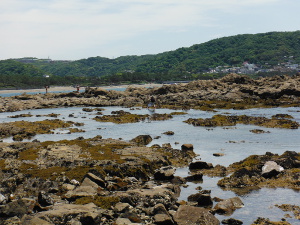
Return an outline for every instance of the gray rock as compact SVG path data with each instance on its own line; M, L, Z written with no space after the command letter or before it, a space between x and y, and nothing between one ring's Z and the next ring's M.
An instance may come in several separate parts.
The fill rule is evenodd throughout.
M0 193L0 204L2 204L6 203L6 197Z
M222 201L216 204L216 206L214 208L214 212L215 212L219 214L231 215L236 209L244 207L244 205L240 198L238 197L234 197Z
M220 223L218 219L207 209L199 207L189 206L185 205L181 205L175 214L173 218L175 222L178 225L201 225L205 224L214 225L219 225Z

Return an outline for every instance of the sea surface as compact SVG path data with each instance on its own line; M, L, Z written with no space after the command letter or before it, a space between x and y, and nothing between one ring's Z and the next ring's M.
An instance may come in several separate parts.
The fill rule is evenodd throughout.
M170 143L173 148L180 149L182 144L193 144L195 153L199 155L196 160L202 160L216 165L218 164L226 166L244 159L250 155L256 154L261 155L269 152L281 154L288 150L299 152L300 144L300 133L299 129L289 129L267 128L250 125L240 125L228 127L218 127L214 128L196 127L182 122L190 118L209 118L216 114L262 116L270 118L274 114L288 114L293 116L294 120L300 123L300 107L236 110L217 110L217 112L210 112L198 110L187 110L185 115L175 115L172 119L163 121L151 121L147 120L139 123L120 124L97 122L93 119L96 115L96 111L92 112L87 112L83 111L83 107L28 110L18 112L0 113L0 122L8 122L20 120L35 121L54 118L44 116L40 117L35 117L38 115L46 115L52 113L59 114L58 119L84 123L84 126L78 128L85 130L87 132L68 134L68 130L60 129L55 130L55 134L49 134L37 135L33 138L42 141L50 140L55 141L66 139L74 139L79 137L90 138L100 135L104 138L112 138L117 139L130 140L139 135L149 135L153 138L159 136L161 138L155 139L148 145ZM227 218L233 218L241 220L246 224L250 224L259 217L269 218L272 221L280 221L288 213L282 211L274 206L277 204L291 204L300 205L299 192L293 190L280 188L273 189L269 188L263 188L239 196L244 203L245 207L236 210L232 216L224 216L216 215L220 221ZM233 191L225 191L218 187L217 183L220 178L204 176L202 183L195 183L189 182L187 188L182 188L180 200L186 200L188 196L197 192L196 188L200 186L205 190L211 190L211 196L225 199L237 196ZM143 108L103 107L103 114L109 115L113 111L120 110L124 110L134 114L171 113L176 111L167 109L157 109L153 111ZM184 177L189 174L188 168L177 168L176 175ZM20 118L9 118L9 116L22 114L29 113L33 115L32 117ZM270 133L256 134L249 131L253 129L261 129ZM300 224L300 221L292 218L285 219L292 224ZM224 153L223 157L215 157L212 153ZM168 135L162 134L167 131L173 131L174 135ZM5 138L3 142L12 142L12 138ZM288 212L292 217L292 213Z
M8 97L17 96L22 94L25 93L30 95L35 94L44 94L47 92L43 91L39 92L27 90L18 90L20 91L15 91L12 93L0 93L0 97ZM56 93L54 94L62 93L66 93L73 92L69 90L63 91L53 91L49 90L48 93ZM123 88L119 87L121 88L104 88L107 90L126 91L124 90L127 88ZM84 92L86 90L81 89L80 92Z

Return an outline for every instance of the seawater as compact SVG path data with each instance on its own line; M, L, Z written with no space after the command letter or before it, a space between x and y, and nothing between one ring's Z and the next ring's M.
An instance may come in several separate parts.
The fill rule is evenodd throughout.
M196 160L202 160L211 163L215 165L219 164L225 166L244 159L250 155L256 154L261 155L269 152L281 154L288 150L299 152L300 141L298 129L289 129L267 128L250 125L241 125L226 127L207 128L203 127L196 127L182 122L190 118L209 118L217 114L259 116L263 116L269 118L273 115L281 113L293 116L294 120L300 123L300 107L282 108L255 109L239 110L217 110L217 112L211 112L196 110L187 110L185 115L175 115L172 119L163 121L151 121L147 120L138 123L120 124L97 122L93 119L96 115L96 111L92 112L87 112L83 111L83 107L28 110L18 112L0 113L0 122L9 122L21 120L34 121L49 119L54 118L44 116L42 117L35 117L38 115L46 115L52 113L59 114L58 119L84 123L84 126L78 128L85 130L87 132L69 134L67 129L57 129L54 134L37 135L33 138L42 141L50 140L55 141L66 139L74 139L79 137L90 138L100 135L104 138L122 139L128 141L139 135L149 135L153 138L158 136L161 138L155 139L148 145L170 143L173 148L180 149L182 144L188 143L193 144L195 153L199 155ZM264 217L274 221L280 221L286 213L274 206L277 204L292 204L299 205L299 193L293 190L280 188L275 189L263 188L239 196L246 207L236 210L233 215L228 217L216 215L220 220L227 218L233 218L242 220L246 224L250 224L259 217ZM186 200L188 196L197 192L196 188L200 186L206 190L211 190L211 196L225 199L237 196L233 191L225 191L218 187L217 183L220 178L204 176L202 183L195 183L189 182L187 188L182 188L180 200ZM143 108L104 107L103 115L109 115L113 111L122 110L137 114L168 113L174 112L176 110L162 109L157 109L153 111ZM188 168L177 168L176 175L185 177L189 174ZM21 114L22 113L29 113L33 115L32 117L20 118L9 118L9 116ZM253 129L261 129L271 133L255 134L249 131ZM299 224L299 221L291 218L285 219L292 224ZM223 157L215 157L212 153L224 153ZM173 131L174 135L168 135L162 134L167 131ZM12 142L12 138L7 138L2 141L8 142Z
M39 92L34 92L26 90L18 90L20 91L16 91L12 93L0 93L0 97L11 97L21 95L25 93L30 95L37 94L43 94L47 93L45 91ZM65 91L51 91L51 89L47 92L50 93L56 93L54 94L62 93L66 93L73 92L69 90ZM125 91L126 88L105 88L105 90L112 90L121 91ZM80 92L84 92L83 88L82 90L81 88Z

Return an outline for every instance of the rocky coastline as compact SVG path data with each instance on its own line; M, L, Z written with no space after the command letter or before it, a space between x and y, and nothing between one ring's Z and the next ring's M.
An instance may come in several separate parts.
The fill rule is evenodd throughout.
M239 193L246 192L264 187L280 187L300 191L300 153L288 151L280 155L267 152L263 155L253 155L239 162L234 163L227 167L197 160L191 143L182 144L180 149L174 149L167 145L146 147L154 138L147 135L140 135L128 142L122 140L104 139L100 136L88 139L80 138L73 140L39 142L35 140L28 142L18 142L24 138L32 138L39 133L46 133L58 127L81 126L70 121L66 122L56 119L53 113L53 120L47 120L36 123L0 123L0 137L14 137L15 142L10 143L0 142L0 224L116 224L169 224L173 225L196 224L243 224L243 221L231 218L218 221L216 214L231 216L236 209L245 206L239 197L224 199L212 198L209 190L201 190L196 194L189 196L187 201L178 201L181 187L187 183L201 181L203 175L219 177L218 187ZM254 80L246 76L230 74L218 80L196 81L185 84L174 84L151 88L129 87L123 92L93 88L88 88L82 93L73 92L56 94L52 93L31 95L25 93L19 96L0 98L1 112L13 112L30 109L82 106L87 110L94 106L98 114L95 119L121 123L137 122L146 118L154 120L168 120L177 114L141 115L139 116L121 111L115 112L110 117L101 117L101 106L147 107L151 96L155 97L156 108L214 110L220 108L241 109L263 107L300 107L300 73L291 76L278 76ZM279 127L285 129L298 129L299 124L287 115L275 115L273 119L244 117L219 116L205 120L190 120L186 122L194 126L231 126L237 123L250 123L267 127ZM277 207L292 214L296 219L300 219L300 206L286 204ZM253 218L253 224L291 224L286 221L271 221L267 218ZM177 167L189 167L190 175L186 177L174 176ZM32 115L20 114L20 118Z

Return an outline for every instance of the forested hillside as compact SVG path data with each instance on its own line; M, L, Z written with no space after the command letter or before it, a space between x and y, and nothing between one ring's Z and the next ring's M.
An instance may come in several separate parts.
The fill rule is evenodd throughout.
M60 84L68 83L83 82L90 85L95 85L104 83L153 81L158 82L166 80L180 80L207 79L222 76L222 73L214 74L208 74L214 67L226 66L227 68L240 66L246 61L259 67L260 69L269 68L280 65L286 66L287 63L295 65L300 64L300 31L293 32L273 32L258 34L245 34L215 39L202 44L196 44L187 48L180 48L176 50L162 53L155 55L131 56L124 56L112 59L101 57L94 57L73 61L32 60L25 63L17 62L12 67L12 60L1 61L0 66L0 83L4 83L12 79L26 84L26 81L31 80L23 77L32 76L37 83L43 82L39 80L42 74L46 74L50 75L53 84L60 82Z

